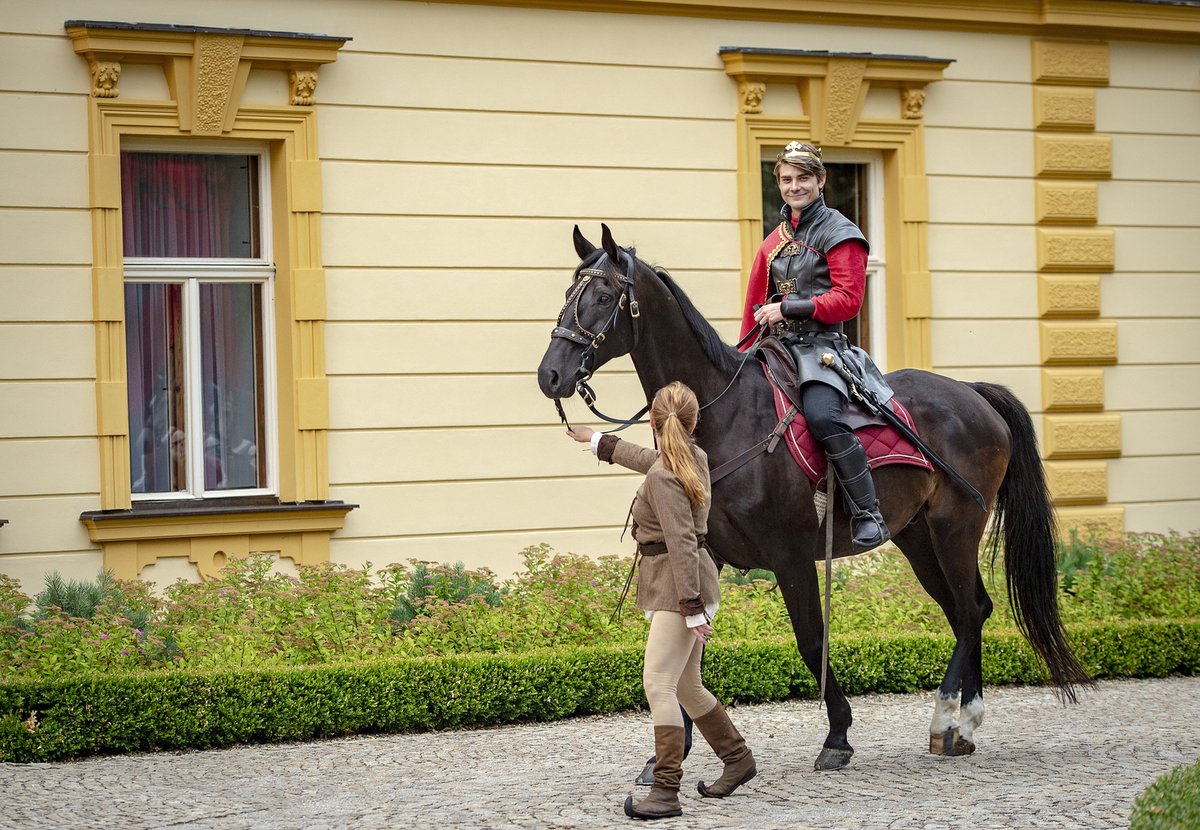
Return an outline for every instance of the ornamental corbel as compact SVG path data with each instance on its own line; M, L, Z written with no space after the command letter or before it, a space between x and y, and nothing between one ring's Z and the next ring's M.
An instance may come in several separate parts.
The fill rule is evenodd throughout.
M288 75L290 94L290 103L294 106L311 106L315 104L315 91L318 80L318 74L315 66L306 68L297 68L289 69Z
M95 98L115 98L119 96L118 83L121 71L121 63L114 60L103 60L92 58L89 62L90 71L92 83L91 96Z
M923 115L923 109L926 94L924 87L902 87L901 92L901 105L903 119L921 119Z
M740 113L762 113L762 108L766 85L763 81L743 79L739 81L738 88L740 104Z

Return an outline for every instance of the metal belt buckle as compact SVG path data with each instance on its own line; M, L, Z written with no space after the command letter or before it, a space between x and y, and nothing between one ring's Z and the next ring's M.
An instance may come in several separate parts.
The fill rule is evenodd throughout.
M794 293L796 289L797 281L789 279L780 281L776 284L781 294L787 294Z

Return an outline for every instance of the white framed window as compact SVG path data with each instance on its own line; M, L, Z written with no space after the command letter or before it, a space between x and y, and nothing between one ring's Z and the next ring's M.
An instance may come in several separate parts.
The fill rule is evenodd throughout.
M122 216L131 496L135 500L190 499L278 494L274 330L274 267L270 241L268 160L265 146L239 143L126 143L121 148Z
M828 171L825 192L826 204L838 210L858 226L868 241L870 252L866 269L866 294L861 312L855 319L844 324L849 339L869 352L877 365L886 367L886 265L884 223L883 161L880 153L860 150L825 148L822 153L822 161ZM780 220L778 212L783 203L774 176L775 155L773 151L762 159L763 225L764 237L778 226Z

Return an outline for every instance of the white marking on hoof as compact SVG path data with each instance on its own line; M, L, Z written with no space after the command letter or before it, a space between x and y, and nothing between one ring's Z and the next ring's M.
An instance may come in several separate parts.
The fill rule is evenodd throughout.
M960 695L956 692L952 695L945 695L939 692L935 706L930 729L931 736L941 736L948 730L957 727Z
M960 737L964 740L972 742L974 731L983 723L985 711L985 705L982 697L977 697L962 707L961 714Z

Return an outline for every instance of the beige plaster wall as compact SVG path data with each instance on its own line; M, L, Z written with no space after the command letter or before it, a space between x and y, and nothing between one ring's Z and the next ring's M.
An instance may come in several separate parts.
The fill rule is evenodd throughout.
M101 560L78 519L80 512L98 507L98 456L95 402L95 341L92 323L85 97L88 87L87 69L81 69L58 20L56 32L46 33L45 11L26 4L6 4L0 34L0 211L0 281L4 298L0 305L0 517L10 522L0 529L0 571L20 580L27 593L41 590L44 572L55 569L73 576L94 576Z
M1116 270L1101 279L1103 315L1117 322L1120 364L1104 369L1107 408L1122 416L1122 457L1109 463L1109 500L1125 505L1126 527L1129 531L1193 530L1200 527L1200 302L1200 134L1200 56L1194 48L1159 44L1115 43L1110 48L1110 85L1097 90L1096 130L1113 136L1113 177L1099 185L1099 224L1115 229Z
M569 236L575 222L597 239L601 220L648 259L669 268L726 336L733 337L740 303L735 167L735 90L716 53L725 45L925 55L956 60L927 94L924 119L929 186L934 368L957 377L1004 382L1040 412L1030 37L550 11L389 1L106 2L103 16L62 0L11 5L0 25L0 108L0 277L8 290L0 311L0 514L0 570L36 581L47 567L87 576L100 562L77 518L97 501L86 167L86 68L63 35L62 21L79 17L321 32L354 38L321 73L317 94L324 194L322 241L327 283L326 365L330 392L330 496L360 505L333 540L332 558L351 565L419 558L514 570L522 547L547 541L560 550L596 554L626 551L617 538L636 479L598 464L566 439L533 377L575 259ZM1105 370L1107 409L1123 415L1123 456L1109 464L1110 501L1125 503L1129 530L1200 527L1195 441L1168 442L1165 434L1197 434L1200 369L1195 333L1200 281L1186 251L1195 251L1200 217L1195 49L1114 43L1110 86L1098 91L1097 131L1114 136L1114 176L1101 184L1099 223L1117 232L1117 269L1102 279L1103 315L1119 322L1121 363ZM605 370L596 384L604 409L632 413L641 403L627 360ZM164 95L160 76L139 67L122 80L123 94ZM246 100L268 100L278 79L267 73L250 78ZM868 102L873 115L888 105L877 95ZM569 403L572 419L586 420L582 406Z

